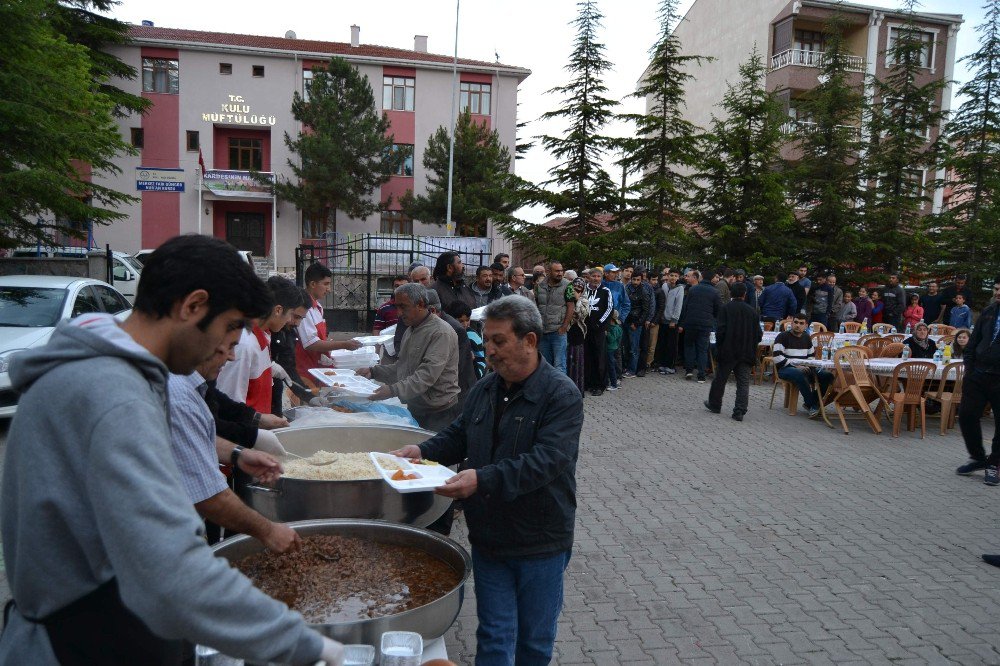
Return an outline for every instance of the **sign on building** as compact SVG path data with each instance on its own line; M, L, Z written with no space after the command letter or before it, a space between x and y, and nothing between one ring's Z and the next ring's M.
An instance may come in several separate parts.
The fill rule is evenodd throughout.
M271 199L273 195L272 191L273 173L260 173L256 175L269 182L263 182L253 177L248 171L222 170L205 170L203 177L204 187L211 193L221 197L233 197Z
M136 191L184 192L184 170L180 168L162 168L136 167Z

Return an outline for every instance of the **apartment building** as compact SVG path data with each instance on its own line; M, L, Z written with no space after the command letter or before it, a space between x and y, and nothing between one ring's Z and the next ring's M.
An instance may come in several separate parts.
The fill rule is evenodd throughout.
M790 124L809 124L809 119L799 117L796 102L818 85L824 50L823 23L838 10L846 23L844 36L847 48L851 53L850 66L854 83L863 88L869 102L874 94L869 80L885 76L891 66L886 60L889 47L907 18L901 13L891 9L827 0L696 0L673 32L681 39L683 54L710 56L715 59L692 68L693 78L685 87L686 118L700 127L708 128L729 83L737 81L739 67L756 47L769 66L765 85L785 102ZM937 100L941 109L948 112L951 102L957 32L963 20L960 15L921 12L916 15L916 24L924 39L923 78L927 81L942 79L948 83ZM941 210L944 191L939 188L933 195L932 212ZM933 141L939 135L941 127L928 128L927 141ZM784 157L794 160L795 154L792 146L785 146ZM944 173L921 176L927 181Z
M138 150L138 155L118 159L121 175L105 177L106 185L134 194L141 200L126 210L127 220L93 230L94 242L127 251L152 248L176 234L196 232L214 235L260 257L270 256L280 269L294 267L294 248L304 241L332 238L334 223L305 219L290 203L277 199L250 177L251 170L284 178L293 176L287 162L296 158L285 145L284 135L296 136L302 128L290 111L294 92L303 93L315 67L338 55L350 61L370 81L378 110L387 114L395 144L411 156L374 196L390 204L388 212L357 220L338 212L335 226L338 233L406 234L444 236L445 228L407 219L399 210L398 200L408 189L422 194L428 181L421 163L427 140L438 127L450 125L453 86L452 57L429 53L427 36L415 36L412 50L361 44L359 26L351 26L351 42L330 42L298 39L291 30L283 37L244 35L143 25L130 28L133 43L114 52L141 75L122 87L153 102L148 114L120 120L120 130ZM459 58L460 112L468 107L475 118L498 132L503 143L514 152L518 84L531 73L525 68ZM469 230L473 236L495 237L492 228Z

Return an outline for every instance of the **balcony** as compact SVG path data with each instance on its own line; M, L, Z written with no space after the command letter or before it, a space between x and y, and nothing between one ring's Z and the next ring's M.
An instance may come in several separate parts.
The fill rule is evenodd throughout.
M790 120L781 126L781 133L787 135L805 133L810 133L816 131L817 127L817 123L809 121L794 120ZM855 138L860 138L860 127L852 125L837 125L838 128L851 130Z
M790 66L797 66L817 68L823 67L825 63L825 52L799 49L790 49L772 56L770 71L775 71ZM865 61L861 56L846 55L846 71L863 73L865 69Z

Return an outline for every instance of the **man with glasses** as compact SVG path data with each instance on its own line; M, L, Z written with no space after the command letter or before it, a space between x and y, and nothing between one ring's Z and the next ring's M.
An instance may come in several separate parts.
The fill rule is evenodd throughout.
M1000 276L996 277L993 287L993 301L981 313L963 355L965 370L962 399L959 408L958 421L970 458L969 462L955 470L960 475L967 476L980 469L985 469L985 484L991 486L1000 485L1000 409ZM981 424L982 417L987 403L992 409L995 422L995 429L990 456L985 455Z
M798 388L811 419L819 415L819 396L813 385L813 378L818 379L821 392L825 393L833 379L833 375L825 370L816 370L807 366L797 365L803 360L814 357L815 351L810 335L806 330L808 323L806 317L798 312L792 319L792 330L779 333L773 346L772 356L780 378L794 383Z
M530 299L534 302L534 292L525 286L526 276L524 269L517 266L513 266L506 269L505 274L506 281L501 287L501 296L520 295Z

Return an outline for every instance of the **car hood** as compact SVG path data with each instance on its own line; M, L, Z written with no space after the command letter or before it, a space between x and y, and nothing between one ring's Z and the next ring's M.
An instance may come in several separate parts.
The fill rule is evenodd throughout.
M0 353L16 349L26 349L43 343L48 340L54 330L54 327L18 327L0 326Z

